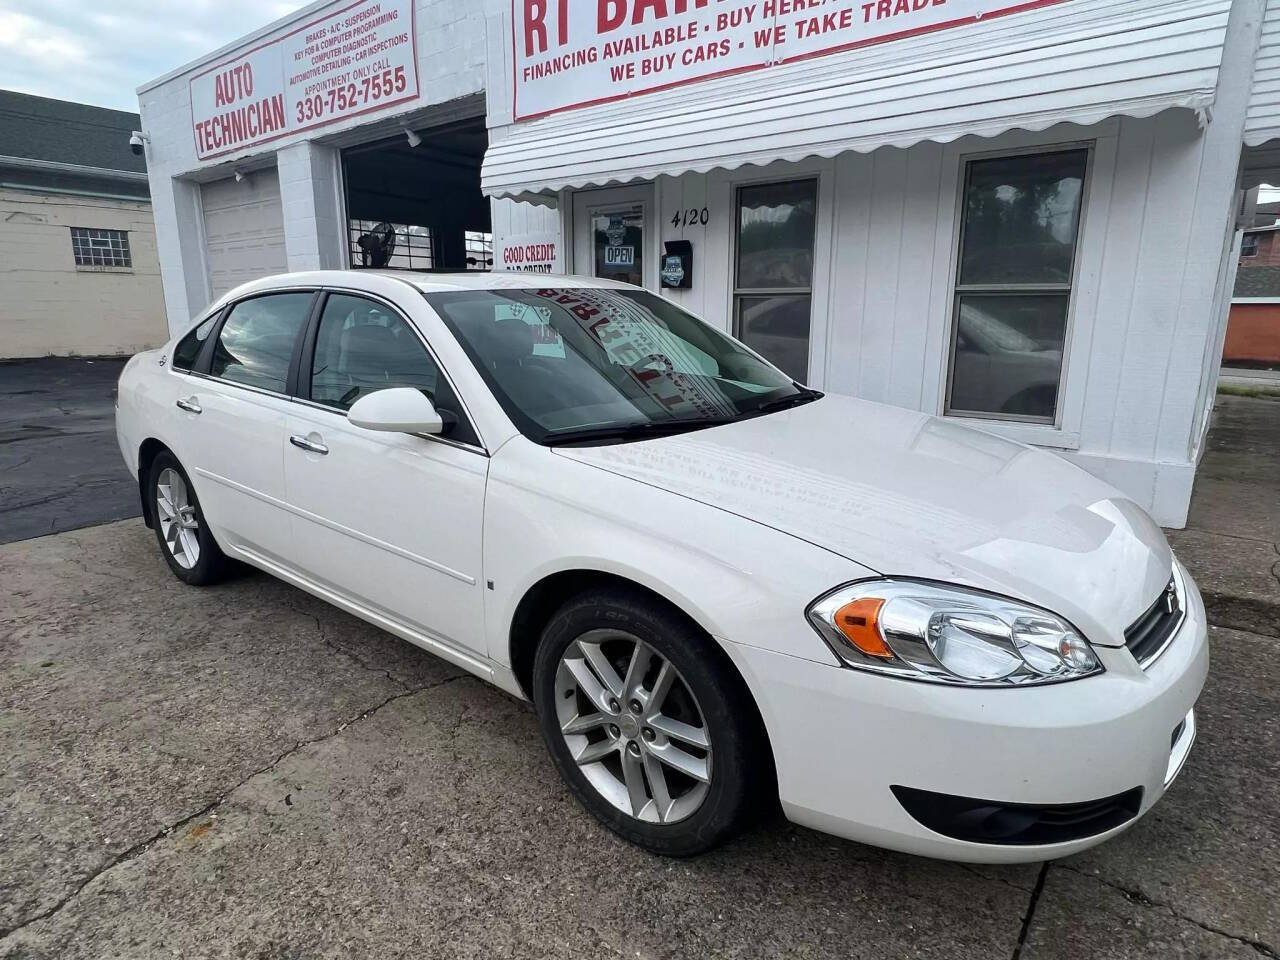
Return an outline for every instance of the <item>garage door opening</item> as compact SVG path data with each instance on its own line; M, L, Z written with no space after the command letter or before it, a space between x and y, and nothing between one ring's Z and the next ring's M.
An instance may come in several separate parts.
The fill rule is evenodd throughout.
M480 188L480 171L488 136L482 118L447 126L412 131L381 142L348 149L343 152L350 262L353 268L399 269L422 272L492 269L493 247L490 205Z

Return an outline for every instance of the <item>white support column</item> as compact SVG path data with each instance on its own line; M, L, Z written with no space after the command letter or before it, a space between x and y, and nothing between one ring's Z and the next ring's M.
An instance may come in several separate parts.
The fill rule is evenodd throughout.
M277 151L277 162L282 204L287 262L289 271L325 269L341 269L347 266L340 157L338 149L305 141Z
M149 178L158 253L169 331L176 333L186 328L190 321L209 304L211 298L205 251L200 186L194 181L154 174Z

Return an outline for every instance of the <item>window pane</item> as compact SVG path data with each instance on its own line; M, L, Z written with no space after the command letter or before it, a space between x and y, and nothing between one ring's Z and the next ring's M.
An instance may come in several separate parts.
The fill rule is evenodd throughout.
M644 424L678 425L723 420L755 412L763 401L796 394L789 378L744 349L742 345L649 291L574 288L508 289L427 294L428 303L441 315L514 423L527 436L542 444L567 430L613 429Z
M1053 420L1062 363L1068 301L1067 294L1006 296L984 295L964 295L959 298L949 406L950 411L1001 414Z
M969 164L965 198L960 284L1070 283L1088 151L1074 151L976 161Z
M592 227L594 238L595 276L629 283L639 286L644 286L643 258L644 240L643 207L635 206L622 210L597 212L592 215Z
M737 298L737 327L740 339L795 380L802 383L806 381L809 347L810 295L742 296Z
M131 268L131 261L127 231L76 227L70 227L74 260L77 266Z
M439 377L438 368L415 334L402 319L378 303L358 297L331 295L327 301L317 336L312 369L311 400L347 410L359 398L382 389L407 386L423 390L433 401Z
M310 292L267 296L244 301L236 305L222 327L210 369L213 376L279 393L285 392L289 369L297 337L307 320L313 296Z
M809 288L812 280L817 182L812 180L742 187L738 194L737 283L738 289L783 288Z
M193 366L201 348L209 335L219 313L215 314L186 335L175 348L173 356L173 367L177 369L190 370Z

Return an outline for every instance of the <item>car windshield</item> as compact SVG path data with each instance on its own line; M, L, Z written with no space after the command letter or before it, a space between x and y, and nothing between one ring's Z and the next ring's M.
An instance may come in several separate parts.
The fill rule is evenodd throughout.
M689 430L753 416L817 397L736 341L650 292L600 288L558 288L473 291L427 294L427 300L455 334L516 426L528 437L541 444L608 442Z

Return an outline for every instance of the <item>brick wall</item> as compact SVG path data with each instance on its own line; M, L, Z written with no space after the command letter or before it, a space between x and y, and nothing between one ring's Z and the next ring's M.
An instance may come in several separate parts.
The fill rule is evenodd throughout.
M1263 363L1280 365L1280 302L1272 304L1233 304L1230 311L1222 361L1227 365L1243 362L1254 364Z

